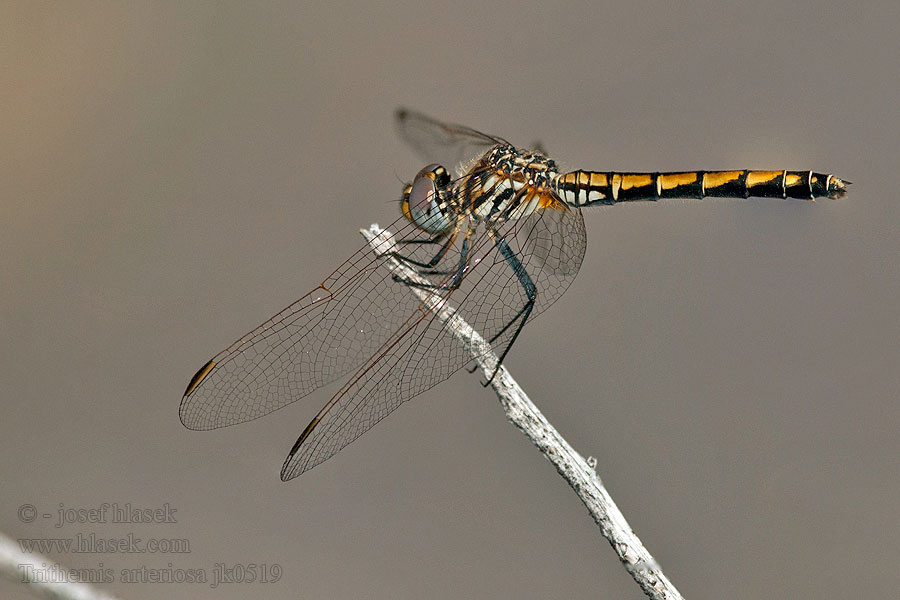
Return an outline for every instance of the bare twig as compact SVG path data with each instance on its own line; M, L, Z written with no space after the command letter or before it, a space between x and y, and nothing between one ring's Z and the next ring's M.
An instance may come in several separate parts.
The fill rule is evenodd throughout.
M23 553L16 542L0 533L0 577L26 585L30 591L48 598L63 600L117 600L114 596L103 593L88 585L78 582L72 571L37 553Z
M628 571L647 596L656 600L674 600L683 598L635 534L605 488L591 465L575 451L545 418L502 365L491 383L501 402L509 420L521 430L543 453L578 495ZM425 306L436 314L448 330L465 348L487 378L496 370L498 358L484 338L437 294L409 285L410 291L418 296ZM391 254L395 246L392 234L373 224L370 228L361 230L377 255L384 256L388 267L395 274L406 280L428 283L414 270Z

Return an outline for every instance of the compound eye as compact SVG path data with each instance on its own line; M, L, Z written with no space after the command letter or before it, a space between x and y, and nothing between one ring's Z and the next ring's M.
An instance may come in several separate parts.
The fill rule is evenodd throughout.
M426 177L434 181L438 188L442 188L446 186L450 183L450 174L444 167L438 164L431 164L420 170L415 179L422 177Z
M411 212L427 215L433 210L437 210L436 195L436 188L435 183L430 177L419 175L414 182L409 192L408 199Z
M449 227L449 222L441 209L440 197L437 186L449 184L449 175L444 168L438 165L429 165L420 171L411 187L404 191L402 206L405 216L420 228L430 233L440 233Z

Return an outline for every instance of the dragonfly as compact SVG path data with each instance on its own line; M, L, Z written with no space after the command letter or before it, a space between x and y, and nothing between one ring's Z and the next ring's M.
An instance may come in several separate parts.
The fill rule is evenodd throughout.
M429 162L404 189L400 198L401 217L388 228L397 240L390 255L419 274L414 280L391 274L381 257L364 245L316 287L217 354L197 371L187 386L178 412L183 425L192 430L210 430L253 420L280 409L341 378L348 378L303 430L282 465L281 479L287 481L318 465L354 441L406 401L445 380L473 360L433 310L408 288L423 288L448 303L488 341L503 363L525 325L561 297L578 273L585 254L586 236L582 207L640 201L710 197L802 199L843 197L849 183L829 174L810 171L748 170L669 172L564 171L540 148L518 148L503 139L401 108L395 118L400 137Z

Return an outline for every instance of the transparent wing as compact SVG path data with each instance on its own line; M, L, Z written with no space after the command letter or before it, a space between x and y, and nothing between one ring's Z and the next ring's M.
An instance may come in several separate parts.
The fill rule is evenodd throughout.
M408 317L321 410L302 434L286 459L282 471L282 479L288 480L323 462L367 431L407 400L443 381L472 359L458 342L447 332L437 317L419 304L421 309ZM497 231L509 245L538 289L532 319L563 294L577 274L583 259L586 241L583 219L579 209L546 209L525 219L508 222ZM519 313L528 299L520 280L483 230L474 243L466 276L459 288L444 293L451 305L487 339L500 334L492 345L499 354L511 341L516 326L504 328ZM405 294L413 295L403 284L391 281Z
M496 145L509 143L501 138L485 134L461 125L443 123L417 112L401 108L396 111L395 116L398 133L402 139L428 162L442 165L452 171L463 162L475 156L479 156Z
M356 368L396 332L410 315L418 312L419 301L401 285L395 282L367 244L346 261L316 288L226 348L200 369L188 386L179 409L180 417L186 427L197 430L207 430L232 425L260 417L289 404ZM433 245L413 245L404 248L404 252L417 260L426 261L434 255ZM402 217L391 226L400 239L414 235L415 227Z

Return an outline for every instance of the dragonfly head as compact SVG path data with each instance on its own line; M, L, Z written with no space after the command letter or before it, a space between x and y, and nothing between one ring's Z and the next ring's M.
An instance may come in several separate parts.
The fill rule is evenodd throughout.
M448 217L449 207L444 200L445 194L451 180L449 172L442 166L435 164L424 167L417 175L413 183L405 188L401 201L401 209L404 216L419 228L431 234L436 234L447 230L454 224Z

